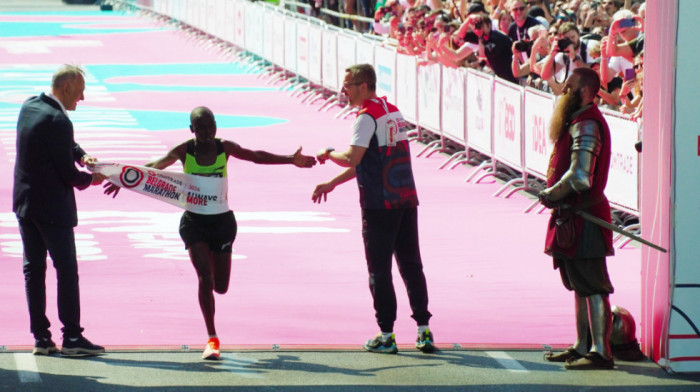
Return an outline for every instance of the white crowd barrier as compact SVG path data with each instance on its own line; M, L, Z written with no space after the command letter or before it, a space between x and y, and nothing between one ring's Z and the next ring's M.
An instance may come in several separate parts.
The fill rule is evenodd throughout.
M407 121L491 158L489 164L494 171L497 163L522 173L527 187L528 176L541 180L545 179L552 144L549 140L548 129L555 99L552 95L515 85L471 69L455 69L436 64L417 66L416 57L399 54L389 45L354 32L327 25L322 21L266 4L244 0L129 0L133 4L147 6L151 10L201 30L205 33L229 42L241 49L283 69L299 79L338 94L341 90L344 71L348 66L359 63L371 63L377 72L377 92L397 105ZM638 137L637 125L619 112L603 111L612 132L612 162L606 193L613 207L634 215L639 215L638 182L638 155L633 147Z

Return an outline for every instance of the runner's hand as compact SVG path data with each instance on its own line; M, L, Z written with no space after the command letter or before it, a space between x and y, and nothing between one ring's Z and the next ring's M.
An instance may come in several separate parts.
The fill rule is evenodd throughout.
M109 196L110 194L114 198L116 197L119 192L120 188L120 187L114 184L110 183L107 183L103 186L104 190L104 194Z
M301 155L302 147L300 146L293 156L293 164L298 167L303 168L308 168L313 167L316 163L316 159L311 156Z

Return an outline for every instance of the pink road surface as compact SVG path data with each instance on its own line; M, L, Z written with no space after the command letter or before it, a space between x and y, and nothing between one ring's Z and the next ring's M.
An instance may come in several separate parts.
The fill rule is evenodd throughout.
M231 158L229 162L229 204L237 216L239 230L234 249L230 291L216 296L218 333L224 347L316 346L321 347L357 346L377 332L362 248L358 193L354 181L337 188L322 205L312 204L311 193L316 184L335 176L341 169L331 163L304 170L288 166L256 165ZM413 159L420 200L419 219L422 252L430 295L431 325L438 344L486 347L534 347L570 344L574 338L573 295L563 288L549 258L542 251L547 214L522 213L532 200L518 193L509 199L492 197L500 183L465 184L469 169L438 170L446 156ZM83 322L88 338L109 347L155 348L203 345L207 337L197 301L197 278L177 232L181 210L124 190L114 200L103 195L101 186L77 192L80 220L77 230ZM110 86L140 84L139 91L102 92L89 82L85 100L72 115L76 124L76 139L84 149L101 160L139 164L164 154L170 147L191 137L186 121L174 129L149 130L138 124L96 130L81 120L81 113L115 110L159 111L186 119L192 107L207 105L219 116L269 116L287 121L268 126L220 127L218 135L249 148L290 155L301 145L309 155L329 145L342 150L349 144L351 119L333 119L339 109L318 113L319 104L307 105L283 92L274 90L255 74L195 75L122 75L118 72L101 82ZM45 68L46 85L55 66L66 62L86 65L124 64L225 63L224 59L174 30L109 34L101 31L95 34L16 38L25 42L60 39L77 45L51 45L48 53L11 53L0 46L0 71L5 74L19 69ZM2 102L15 105L3 112L13 120L3 122L0 197L6 212L0 215L0 309L3 325L0 329L0 346L23 347L32 344L23 287L21 244L14 215L10 212L16 116L20 102L32 93L2 94ZM610 274L616 290L610 301L640 315L640 251L625 247L609 260ZM415 323L410 317L404 286L396 272L395 279L399 308L395 331L399 344L411 344L415 338ZM137 29L158 27L157 23L131 16L81 15L65 22L92 21L101 28L132 23ZM50 266L47 279L48 311L54 336L60 337L60 324L56 312L55 273ZM256 91L208 91L213 86L260 88ZM180 85L203 87L179 91L148 88ZM81 47L86 40L99 42L99 46ZM412 144L414 155L424 146Z

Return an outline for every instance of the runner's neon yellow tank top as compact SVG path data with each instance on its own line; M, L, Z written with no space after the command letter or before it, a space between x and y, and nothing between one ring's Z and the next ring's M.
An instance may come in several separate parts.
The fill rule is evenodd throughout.
M202 166L197 163L194 154L194 139L192 139L187 142L187 147L184 165L184 173L212 177L227 177L227 159L221 139L215 139L217 150L217 156L215 161L212 165L206 166Z

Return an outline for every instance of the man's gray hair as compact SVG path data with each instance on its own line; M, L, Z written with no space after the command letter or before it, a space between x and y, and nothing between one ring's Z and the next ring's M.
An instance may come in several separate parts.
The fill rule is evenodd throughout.
M53 75L51 87L54 89L60 88L61 86L67 82L73 81L79 76L85 76L85 72L81 66L75 65L65 64L58 69Z

